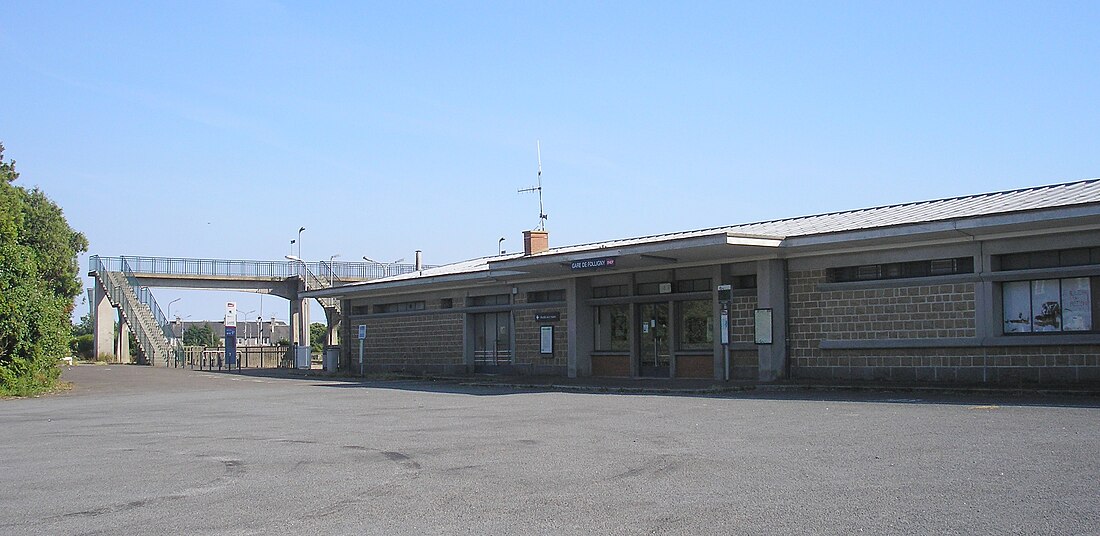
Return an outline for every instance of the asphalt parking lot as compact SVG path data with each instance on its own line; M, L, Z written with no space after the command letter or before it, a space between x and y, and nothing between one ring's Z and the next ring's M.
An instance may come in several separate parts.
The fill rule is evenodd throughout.
M1100 534L1100 407L1095 399L938 397L891 393L748 393L723 397L544 392L405 381L363 383L309 378L274 378L125 366L78 366L65 372L73 391L34 399L0 400L0 534L19 534L969 534Z

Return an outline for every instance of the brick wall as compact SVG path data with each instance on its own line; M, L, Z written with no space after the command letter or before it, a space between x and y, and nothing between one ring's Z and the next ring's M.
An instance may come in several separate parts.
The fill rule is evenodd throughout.
M754 343L754 311L758 304L757 296L734 296L731 301L729 313L730 319L730 327L731 331L730 338L731 343Z
M463 315L459 313L437 313L381 317L363 316L351 317L350 325L367 324L367 336L365 343L364 359L367 370L425 372L451 372L464 369L465 365L463 354ZM352 371L358 368L358 340L350 344L349 353Z
M516 365L525 365L531 368L540 367L566 367L568 360L568 340L567 327L568 316L563 307L548 307L544 309L521 309L513 311L515 330L515 357L514 361ZM554 327L553 355L541 354L541 333L540 328L545 325ZM560 314L560 320L552 322L535 322L535 313L551 313L556 312Z
M913 382L1018 384L1023 383L1064 383L1100 381L1100 347L1083 345L1049 346L870 349L821 349L821 341L932 339L975 337L975 285L971 283L934 284L867 289L820 290L819 285L826 282L824 269L790 273L788 282L790 327L789 353L792 377L796 379L859 380Z

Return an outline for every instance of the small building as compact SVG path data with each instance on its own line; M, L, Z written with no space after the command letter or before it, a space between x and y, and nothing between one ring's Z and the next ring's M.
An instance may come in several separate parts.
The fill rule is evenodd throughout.
M341 368L360 372L359 334L365 325L362 360L365 371L405 371L432 374L492 373L639 378L698 378L768 382L781 379L806 380L995 384L1100 382L1100 295L1100 178L1055 185L580 245L551 248L545 231L525 231L523 253L482 258L372 281L310 292L310 297L336 297L342 301Z

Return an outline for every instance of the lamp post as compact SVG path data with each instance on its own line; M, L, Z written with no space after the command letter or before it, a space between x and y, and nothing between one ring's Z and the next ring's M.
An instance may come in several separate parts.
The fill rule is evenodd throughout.
M298 248L298 257L301 258L301 235L305 228L303 225L298 231L298 236L297 240Z
M498 254L502 256L505 252L502 247L503 242L505 241L505 237L501 237L498 241Z
M390 263L382 263L378 261L372 259L366 256L361 257L367 261L374 264L381 266L383 269L383 277L389 277L389 267L395 265L404 261L404 258L399 259L394 261Z
M255 313L256 309L253 309L240 316L244 319L244 340L249 340L249 315Z
M172 304L176 302L181 300L183 298L177 298L170 301L167 306L166 319L171 320L172 316L171 317L171 312ZM181 329L181 334L180 338L182 339L182 326Z
M287 255L283 257L293 262L299 277L302 277L302 271L300 266L298 263L304 265L304 261L302 261L300 257L293 255Z
M334 286L334 271L333 260L338 257L340 257L340 254L335 254L330 256L328 268L329 268L330 282L330 287Z

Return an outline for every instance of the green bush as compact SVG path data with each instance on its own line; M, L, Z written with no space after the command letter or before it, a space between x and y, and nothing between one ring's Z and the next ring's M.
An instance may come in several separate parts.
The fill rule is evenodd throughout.
M94 357L94 337L91 333L74 337L70 341L70 348L74 356L80 359L87 360L92 360Z
M52 388L59 374L58 360L68 354L72 328L70 318L74 297L83 292L75 255L87 249L87 241L83 235L71 229L65 220L61 210L38 189L28 190L11 184L19 177L12 162L3 162L3 147L0 143L0 394L24 396Z

